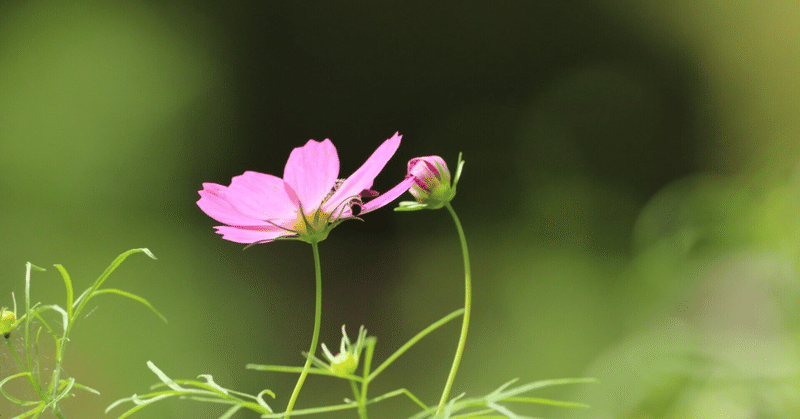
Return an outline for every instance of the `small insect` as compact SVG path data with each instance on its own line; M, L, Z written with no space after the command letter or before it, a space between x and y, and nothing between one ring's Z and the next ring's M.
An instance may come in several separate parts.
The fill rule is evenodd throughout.
M335 183L324 199L323 201L327 201L338 189L344 183L345 179L336 179Z
M379 192L369 189L365 189L360 192L358 196L351 198L347 204L350 208L353 216L358 216L361 212L362 208L364 204L361 198L367 198L365 197L373 198L379 195ZM345 181L345 179L337 179L334 185L331 190L326 196L324 200L328 200L341 186Z

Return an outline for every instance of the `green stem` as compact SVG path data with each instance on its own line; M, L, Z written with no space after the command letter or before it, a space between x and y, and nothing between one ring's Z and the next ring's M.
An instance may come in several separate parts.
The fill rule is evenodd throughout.
M26 369L23 364L21 359L18 354L15 348L8 338L4 339L8 347L20 370L21 371L30 371L30 369ZM33 374L32 372L27 375L28 382L29 381L33 388L39 396L41 400L46 400L46 395L42 392L38 382L34 378Z
M465 298L463 319L461 333L453 363L435 415L438 416L443 410L449 396L464 350L469 324L471 309L471 273L469 255L465 235L459 219L456 213L449 202L444 205L450 213L455 224L461 244L464 264L465 284Z
M24 339L26 352L27 370L31 373L29 379L34 389L42 401L48 401L46 394L39 384L39 371L37 366L37 371L36 378L34 378L34 371L31 353L31 343L30 332L31 312L30 295L31 269L43 270L44 269L34 266L29 261L26 265L25 301L26 307L24 329Z
M419 341L427 335L448 322L461 315L464 311L464 309L458 309L427 327L412 338L390 356L366 378L368 381L372 381L386 368Z
M354 400L360 400L360 393L355 380L349 380L350 385L354 395Z
M318 342L321 320L322 298L321 265L319 255L318 243L315 241L311 242L314 257L316 290L315 317L314 329L311 344L305 364L288 403L284 418L289 419L293 408L311 365L311 361L314 356Z
M368 338L367 341L366 353L364 358L363 375L362 387L358 401L358 411L360 419L367 419L367 413L366 409L367 401L367 394L369 382L369 376L371 367L371 363L375 347L377 341L376 338Z
M66 418L60 410L61 409L57 409L52 413L59 419L66 419Z
M58 391L58 383L60 379L60 374L62 367L66 346L66 342L68 341L68 335L73 323L73 319L69 319L69 325L63 336L59 341L56 350L56 361L51 383L49 384L48 389L51 393L51 397L55 398Z

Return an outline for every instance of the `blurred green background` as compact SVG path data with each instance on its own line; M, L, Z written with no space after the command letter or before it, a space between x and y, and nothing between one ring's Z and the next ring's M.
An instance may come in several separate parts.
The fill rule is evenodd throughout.
M214 222L194 205L202 182L229 183L232 176L251 170L280 175L290 151L310 139L332 138L339 151L343 176L352 173L383 140L400 130L404 143L375 184L379 191L396 184L411 157L438 154L454 165L459 151L467 162L455 203L470 241L474 276L474 319L454 394L484 395L511 378L597 377L602 383L541 391L535 395L591 403L592 410L520 407L517 411L533 416L579 418L800 418L798 362L800 222L800 77L800 12L795 1L581 1L555 2L209 2L1 2L0 9L0 305L11 306L11 291L22 301L25 261L50 269L33 275L33 301L64 304L63 286L53 263L64 264L79 289L89 286L117 254L134 247L149 247L160 260L135 255L119 268L108 284L146 297L169 318L169 325L133 302L108 296L77 326L67 349L66 373L103 394L83 394L62 404L69 418L104 418L103 409L118 398L145 392L156 379L144 364L150 359L175 379L211 373L220 384L253 394L267 387L277 392L274 408L284 408L296 377L244 370L246 363L301 365L313 324L313 270L310 246L291 242L254 246L246 251L213 233ZM381 361L416 332L463 304L460 252L452 224L445 212L396 213L385 209L339 227L321 246L324 288L322 341L336 346L342 323L354 332L361 323L379 339L376 356ZM423 340L370 386L374 395L404 386L432 405L438 400L455 348L459 328L455 322ZM174 399L134 416L150 418L215 418L223 408ZM311 377L297 406L339 403L351 390L336 380ZM410 401L398 398L373 408L371 418L399 419L416 411ZM0 376L16 371L5 346L0 353ZM2 418L22 412L0 399ZM8 388L18 396L27 393L22 384Z

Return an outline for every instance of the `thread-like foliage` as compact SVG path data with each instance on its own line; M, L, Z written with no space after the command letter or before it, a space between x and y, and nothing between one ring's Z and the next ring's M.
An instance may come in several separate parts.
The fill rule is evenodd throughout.
M45 271L29 262L26 265L25 288L25 312L17 318L16 307L16 299L13 294L14 310L12 317L16 319L4 334L6 345L21 372L4 377L0 381L0 393L11 402L28 410L10 419L38 418L42 413L49 411L59 419L66 419L59 405L63 399L74 396L73 390L79 389L99 395L98 391L76 382L75 378L61 378L66 348L72 328L90 300L97 295L114 294L129 298L144 305L165 321L165 317L158 312L147 300L137 295L117 289L100 287L127 257L136 253L143 253L153 259L157 258L146 248L128 250L118 256L92 284L76 300L73 290L73 282L67 270L60 264L54 265L61 275L66 291L66 301L64 307L56 304L44 305L38 303L31 305L31 271ZM42 374L42 355L39 351L39 343L43 334L52 338L55 343L54 366L49 377ZM4 384L17 379L26 380L38 398L31 400L24 400L13 396L4 389ZM24 353L20 357L12 341L20 328L24 346ZM52 327L57 323L61 327Z

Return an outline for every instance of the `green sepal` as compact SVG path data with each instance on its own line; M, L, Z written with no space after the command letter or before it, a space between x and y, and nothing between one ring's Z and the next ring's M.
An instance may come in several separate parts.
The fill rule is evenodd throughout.
M394 208L394 211L415 211L425 209L427 208L427 205L414 201L402 201L398 203L399 206Z

